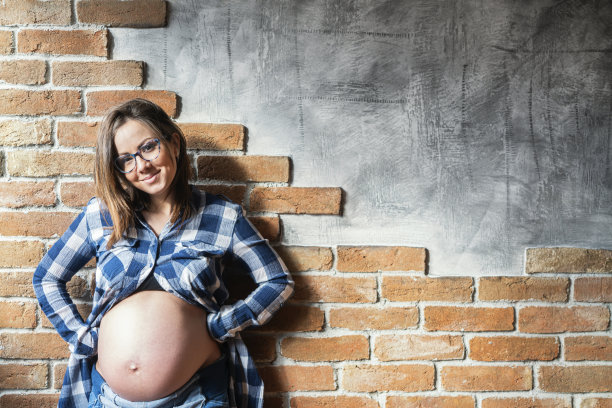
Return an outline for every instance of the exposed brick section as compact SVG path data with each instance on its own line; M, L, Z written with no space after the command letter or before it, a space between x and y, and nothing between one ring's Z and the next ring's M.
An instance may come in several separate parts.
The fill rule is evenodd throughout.
M261 156L201 156L197 158L198 178L203 179L210 179L236 181L275 182L287 182L289 179L289 157Z
M586 398L581 401L581 402L579 406L581 408L612 408L612 398Z
M336 215L340 213L341 195L341 188L314 188L292 187L278 187L274 188L258 187L253 189L250 198L250 210L256 212L261 211L265 211L290 214L321 214Z
M276 338L272 336L266 336L250 333L243 333L242 337L251 355L256 362L270 363L276 359Z
M382 282L382 294L383 298L393 301L442 301L471 302L473 290L473 283L471 278L463 277L453 277L433 278L418 276L384 276Z
M277 241L280 237L280 220L278 217L254 216L248 218L260 234L266 239L270 241Z
M332 361L363 360L369 358L369 343L367 337L360 335L343 335L345 336L332 337L314 338L292 337L286 338L281 341L281 354L285 357L300 361Z
M96 91L87 93L87 116L103 116L108 109L134 98L141 98L149 100L160 106L169 116L174 117L177 115L177 97L174 92L151 90L118 90L114 91Z
M38 236L48 238L55 235L59 236L65 231L77 214L65 212L0 212L0 235L9 236Z
M394 334L390 335L383 335L376 338L374 352L377 358L382 361L415 360L439 360L460 359L464 357L464 349L462 336L438 335L440 336L428 335L404 334Z
M134 27L138 28L153 27L161 27L165 25L166 21L166 2L163 0L81 0L77 2L77 18L79 22L116 27Z
M528 248L526 258L526 273L612 273L612 250L573 248Z
M343 367L342 388L347 391L364 392L399 391L412 392L430 390L434 389L434 369L433 365L421 364L399 365L385 365L361 364L359 365L347 365Z
M224 195L232 201L243 205L246 191L246 185L218 185L212 184L210 185L202 185L198 186L199 189L206 192L217 195ZM278 220L278 217L256 217L259 218L265 218L269 220L266 220L271 222L271 218ZM280 233L280 225L277 225L277 234ZM250 217L250 220L253 222L254 217ZM267 221L262 221L263 223Z
M18 52L23 53L57 54L76 55L88 55L106 57L108 53L108 30L49 30L27 29L21 30L18 34Z
M387 396L385 408L475 408L475 399L471 396L412 396L408 397L400 396Z
M18 120L10 120L0 121L0 145L9 146L17 146L52 144L51 136L52 126L51 120L46 119L32 121Z
M6 82L12 84L39 85L46 83L46 63L42 60L7 60L5 61L0 61L0 82Z
M55 61L52 65L52 84L62 86L92 86L109 85L141 86L143 80L143 63L139 61L130 61L111 60L107 61Z
M530 300L552 302L567 302L569 294L569 278L563 278L518 277L484 277L479 279L479 290L478 294L479 300L490 301L504 300L507 301L526 301Z
M35 267L40 261L43 254L44 246L42 242L36 241L0 241L0 267L5 267L9 268L14 267Z
M366 397L348 396L315 397L314 397L300 396L291 398L290 405L291 408L353 408L357 407L364 408L380 408L379 404L374 400Z
M353 330L382 330L405 329L417 327L419 316L417 307L387 307L383 308L359 306L361 307L332 308L329 312L329 326L334 327L346 328Z
M7 166L9 174L13 176L36 177L48 177L62 175L91 175L93 172L94 158L94 154L90 153L65 152L55 151L51 152L47 151L15 151L7 153Z
M337 249L338 258L337 269L343 272L365 272L388 271L425 271L426 250L424 248L402 247L355 247L339 246Z
M95 147L96 143L97 133L99 126L99 122L87 122L65 121L59 121L57 124L57 136L59 144L63 146Z
M284 306L275 314L269 322L264 325L257 328L256 330L262 332L288 332L292 333L299 332L318 331L322 330L325 318L323 310L317 307L305 306L288 304Z
M42 389L47 387L47 364L29 364L25 365L19 364L0 364L0 389Z
M66 370L67 364L63 363L57 363L53 368L53 388L57 389L61 389Z
M257 368L259 373L266 385L266 392L293 391L318 391L333 390L337 388L334 379L333 370L331 366L270 366Z
M554 398L523 398L519 397L517 398L486 398L482 400L482 408L571 408L571 403L568 399Z
M532 389L532 371L530 367L522 366L473 366L450 366L442 367L441 372L441 380L443 389L450 391L523 391Z
M81 112L81 101L80 92L72 90L54 90L34 91L19 89L2 89L0 92L0 114L13 115L71 115Z
M59 397L59 393L55 394L7 394L0 396L0 407L21 408L53 408L57 407Z
M333 257L332 252L330 248L316 247L290 246L277 246L275 249L291 272L299 272L311 270L318 270L323 271L328 270L332 267Z
M559 356L559 350L560 346L559 341L556 337L529 337L507 336L496 336L494 337L476 337L471 339L470 344L470 353L469 357L474 360L485 361L513 361L540 360L549 361L555 359Z
M519 310L519 331L529 333L555 333L604 330L608 328L610 317L610 312L607 307L591 306L559 307L541 307L531 306Z
M4 0L0 5L0 25L14 25L37 24L62 25L69 25L72 13L70 0L47 0L43 1L37 0L31 0L27 1L21 0Z
M612 361L612 336L589 336L567 337L564 340L565 360L570 361L601 360Z
M0 328L32 328L36 327L36 305L34 302L12 301L0 301Z
M13 35L11 31L4 30L0 30L0 54L9 54L13 53Z
M329 276L300 276L298 275L293 277L295 281L295 291L292 299L298 301L323 302L362 303L371 303L377 301L376 286L376 282L374 278L341 278Z
M0 272L0 296L6 297L10 296L21 297L35 297L32 285L32 273L28 272L20 272L12 271L10 272Z
M612 277L586 277L582 278L577 278L574 283L574 297L576 301L593 302L612 302Z
M514 326L514 315L513 308L509 307L503 308L469 307L433 306L429 306L424 308L425 324L425 330L432 330L467 331L506 331L513 330Z
M62 182L60 185L60 198L63 204L67 206L78 207L85 206L91 197L92 198L95 194L95 186L93 182Z
M67 343L64 342L58 334L54 333L0 333L0 358L50 359L54 359L63 358L67 358L69 355Z
M244 150L245 146L245 135L246 131L244 125L234 124L219 124L197 123L177 123L185 136L187 143L187 147L191 149L216 150Z
M541 366L538 372L538 376L540 387L543 391L549 392L568 393L595 392L612 392L612 366L591 366Z

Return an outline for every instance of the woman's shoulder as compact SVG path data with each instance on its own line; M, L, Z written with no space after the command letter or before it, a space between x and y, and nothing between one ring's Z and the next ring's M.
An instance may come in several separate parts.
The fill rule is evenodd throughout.
M205 191L200 190L196 187L194 190L194 195L195 199L194 202L196 213L212 216L218 216L227 219L235 219L238 215L242 213L242 207L225 196L221 194L215 194Z

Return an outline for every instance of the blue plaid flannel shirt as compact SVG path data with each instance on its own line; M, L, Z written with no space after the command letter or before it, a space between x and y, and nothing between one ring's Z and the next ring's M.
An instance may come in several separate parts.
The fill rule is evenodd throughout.
M86 407L91 389L91 372L97 350L98 329L102 318L111 307L134 292L151 271L165 290L192 304L199 304L208 312L207 323L211 336L218 341L226 343L230 358L229 400L232 407L263 407L263 383L239 333L248 326L266 323L293 293L293 282L283 262L244 216L240 206L192 187L192 204L197 210L194 216L181 225L167 225L158 238L147 225L140 220L108 251L106 245L110 232L110 217L98 199L92 199L67 230L42 259L34 274L33 285L42 309L63 339L68 342L71 351L59 401L58 407ZM94 255L96 259L96 286L91 314L83 321L66 290L66 284ZM230 259L254 280L258 287L247 297L231 305L224 305L228 298L228 292L222 278L225 261Z

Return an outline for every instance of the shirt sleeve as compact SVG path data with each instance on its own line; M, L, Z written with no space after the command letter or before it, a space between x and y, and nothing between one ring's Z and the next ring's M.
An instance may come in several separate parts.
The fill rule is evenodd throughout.
M230 254L243 270L247 271L258 287L244 299L238 301L232 305L222 306L218 312L209 314L207 318L209 330L212 337L221 342L233 337L240 331L252 325L261 325L267 322L273 315L288 299L293 293L294 283L284 263L270 246L267 240L262 237L239 210L229 249Z
M69 343L70 352L78 356L87 356L95 354L97 346L97 329L90 329L83 321L67 291L66 284L96 253L95 246L89 237L89 233L85 209L75 219L67 230L45 255L34 272L33 283L35 293L43 311L63 339Z

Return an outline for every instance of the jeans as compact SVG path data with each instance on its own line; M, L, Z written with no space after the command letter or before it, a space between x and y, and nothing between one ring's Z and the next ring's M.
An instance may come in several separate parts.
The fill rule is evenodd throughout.
M141 402L133 402L122 398L112 391L101 375L97 371L94 364L92 375L92 390L90 394L88 408L225 408L229 407L228 398L228 377L227 358L224 354L220 359L196 372L192 378L183 386L172 394L157 400Z

